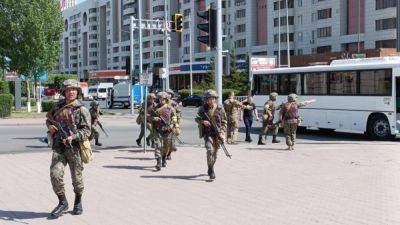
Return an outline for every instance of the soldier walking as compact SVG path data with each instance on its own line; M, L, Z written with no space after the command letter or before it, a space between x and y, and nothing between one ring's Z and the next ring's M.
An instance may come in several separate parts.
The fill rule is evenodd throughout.
M90 105L91 106L90 111L92 128L91 126L91 135L89 138L89 140L95 139L95 145L98 146L102 146L102 143L99 142L100 133L99 122L99 116L103 114L100 110L99 103L96 101L92 101Z
M153 141L151 138L151 124L148 118L146 123L144 122L145 104L143 103L141 109L140 107L138 118L137 116L136 122L139 126L140 124L140 133L138 139L136 139L136 141L137 145L141 147L141 141L144 136L145 130L145 125L150 132L150 134L146 138L146 142L147 146L150 146L150 142L154 142ZM151 117L150 116L150 112L156 107L155 100L155 96L153 93L149 93L147 96L147 118Z
M275 115L275 111L280 109L280 105L276 107L276 99L278 95L276 92L272 92L269 96L269 100L264 104L264 108L262 120L262 127L261 131L259 135L258 145L265 145L262 140L262 137L267 135L268 131L272 129L273 135L272 143L281 143L279 142L281 141L277 140L277 136L279 129L279 124L275 124L274 121Z
M79 215L83 212L81 199L84 188L82 176L83 167L80 155L80 147L79 142L87 141L91 133L91 122L90 113L77 98L82 94L82 92L78 81L70 79L63 82L64 90L61 94L66 98L59 101L46 116L47 117L46 124L53 138L53 143L52 147L53 151L52 160L50 168L50 174L52 186L55 193L58 197L59 203L51 213L50 218L58 218L64 212L68 210L68 203L65 195L64 180L64 171L67 164L69 165L75 194L74 208L71 214Z
M180 129L181 114L181 110L179 105L174 98L174 91L170 89L167 90L168 98L168 104L175 109L176 114L177 118L177 121L175 125L175 129L176 135L172 139L172 148L168 155L167 156L167 160L171 160L171 153L177 151L176 144L176 137L177 136L179 136L181 130Z
M224 109L226 113L227 117L227 143L230 144L236 144L238 131L238 112L241 107L242 107L242 103L239 101L235 99L235 94L233 91L229 93L229 97L228 99L224 101Z
M225 111L223 107L218 105L216 101L218 97L217 93L213 90L208 90L204 96L205 100L205 104L200 107L196 116L195 120L199 126L200 138L203 138L205 142L205 146L207 150L207 154L208 174L211 180L216 179L214 168L215 163L217 159L217 153L220 146L219 141L225 139L225 134L227 126L227 122L226 115ZM212 126L213 122L217 126L217 130L213 129Z
M172 140L173 132L175 132L175 128L177 121L176 113L174 109L168 103L168 98L167 93L163 92L158 92L157 96L159 100L159 104L152 111L150 118L152 125L152 137L155 143L155 156L157 163L155 167L157 171L161 170L161 167L166 167L167 163L166 160L167 156L171 150L172 146Z
M298 125L300 125L301 121L298 110L301 107L303 107L311 103L315 102L315 100L304 101L302 102L297 102L297 95L295 94L290 94L288 97L288 102L281 104L280 117L283 124L285 137L286 139L286 143L288 147L287 150L294 150L294 148L296 137L296 133Z

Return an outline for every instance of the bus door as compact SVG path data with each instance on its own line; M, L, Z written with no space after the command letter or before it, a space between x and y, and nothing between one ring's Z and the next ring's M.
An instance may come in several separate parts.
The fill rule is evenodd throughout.
M400 76L396 76L395 79L395 95L396 113L396 130L399 131L400 131Z

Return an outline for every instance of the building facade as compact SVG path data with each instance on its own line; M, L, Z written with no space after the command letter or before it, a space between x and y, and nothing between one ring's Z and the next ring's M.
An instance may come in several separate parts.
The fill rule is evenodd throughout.
M225 37L223 43L225 49L237 55L238 59L244 60L249 55L257 55L282 56L281 64L285 66L289 46L291 55L304 55L342 51L355 52L365 49L386 48L396 48L397 0L243 0L224 0L223 5L223 30ZM138 17L138 0L87 0L82 3L67 9L62 12L65 22L65 28L61 42L63 54L60 58L59 71L65 73L76 73L83 74L87 71L125 69L126 57L130 55L129 26L130 16ZM194 62L209 62L214 53L203 44L197 41L197 37L202 34L196 26L203 21L195 14L200 10L206 10L208 6L215 7L215 0L168 0L168 20L174 13L179 12L184 15L183 33L171 33L170 50L170 64L188 63L192 52ZM157 76L159 68L163 66L164 58L164 36L162 32L154 31L150 32L144 31L143 36L143 68L152 70ZM143 18L164 20L164 0L142 0L142 11ZM139 68L138 62L139 58L137 41L138 35L135 31L134 68Z

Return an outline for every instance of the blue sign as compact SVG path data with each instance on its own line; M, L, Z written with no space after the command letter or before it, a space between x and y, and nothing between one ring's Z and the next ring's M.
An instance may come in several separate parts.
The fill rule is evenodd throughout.
M142 90L144 90L141 85L137 84L135 84L132 89L133 93L132 94L133 98L133 102L137 104L142 104L142 94L143 96Z

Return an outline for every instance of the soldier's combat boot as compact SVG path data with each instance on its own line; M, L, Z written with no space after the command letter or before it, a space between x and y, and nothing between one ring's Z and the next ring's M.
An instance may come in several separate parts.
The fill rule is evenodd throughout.
M80 194L76 194L75 197L74 206L72 214L75 215L81 215L83 211L81 199L82 195Z
M216 178L214 170L214 168L215 167L211 166L210 175L209 176L211 180L215 179Z
M167 164L166 159L168 157L164 156L162 158L162 167L166 167Z
M141 147L141 140L139 139L137 139L136 142L139 147Z
M62 213L68 210L68 203L66 198L64 194L60 195L58 195L59 202L57 206L55 207L51 213L50 218L52 219L56 219L62 215Z
M274 135L273 134L273 138L272 143L280 143L280 141L275 138L278 136Z
M150 138L148 137L147 136L146 141L147 146L150 146Z
M96 137L95 141L95 145L98 146L102 146L102 145L98 140Z
M258 145L265 145L265 144L262 140L262 136L259 136Z
M157 171L160 171L161 169L161 158L157 158L156 161L157 159L157 163L155 167Z

